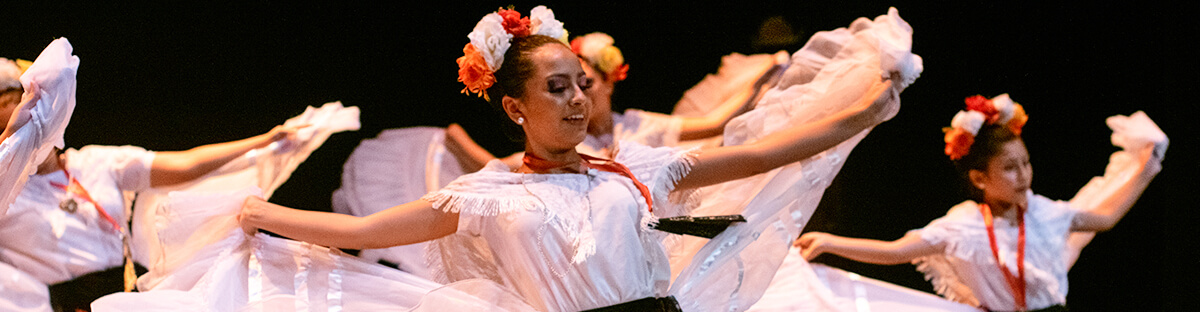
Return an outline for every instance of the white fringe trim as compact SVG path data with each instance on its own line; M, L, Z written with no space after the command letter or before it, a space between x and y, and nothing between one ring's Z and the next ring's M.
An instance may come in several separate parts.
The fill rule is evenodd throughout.
M434 208L445 212L484 216L496 216L507 213L527 209L531 207L536 207L540 204L536 199L523 196L517 197L500 198L478 194L467 194L450 190L444 190L424 195L421 199L432 203Z
M968 287L963 284L944 255L934 255L915 259L911 262L916 266L917 270L923 273L925 280L929 281L937 293L949 300L979 307L980 303Z

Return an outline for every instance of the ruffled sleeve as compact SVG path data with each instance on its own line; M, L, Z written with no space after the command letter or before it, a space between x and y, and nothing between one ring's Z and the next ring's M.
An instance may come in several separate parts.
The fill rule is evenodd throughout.
M459 213L458 232L478 235L480 230L480 219L484 217L492 217L519 210L539 207L540 203L535 197L528 196L523 192L514 194L512 189L513 185L520 185L520 180L514 180L514 175L508 172L509 168L502 162L494 159L478 172L461 176L443 188L425 195L422 199L431 203L434 209L449 213Z
M696 161L695 150L684 150L668 147L661 147L653 148L632 142L621 141L615 160L629 168L637 179L649 188L655 205L654 214L661 217L676 216L686 214L686 208L682 200L671 200L671 194L675 189L677 183L690 172L692 166Z
M950 209L946 216L936 219L923 228L918 230L921 238L926 242L932 245L943 245L947 254L966 259L973 258L975 251L972 245L964 240L967 238L974 237L978 234L985 234L981 231L983 223L978 204L973 201L965 201Z
M924 228L915 230L925 242L937 246L943 246L944 252L915 259L912 262L931 284L936 292L950 300L975 306L979 306L980 302L976 295L969 286L964 283L953 263L957 259L970 259L977 256L987 256L978 251L970 240L984 234L981 230L983 224L978 203L971 201L966 201L951 208L947 215L933 221Z
M111 174L118 187L124 191L140 191L150 187L150 173L155 153L136 146L106 146L90 145L82 148L70 158L76 158L71 161L86 164L90 164L98 167L111 168Z

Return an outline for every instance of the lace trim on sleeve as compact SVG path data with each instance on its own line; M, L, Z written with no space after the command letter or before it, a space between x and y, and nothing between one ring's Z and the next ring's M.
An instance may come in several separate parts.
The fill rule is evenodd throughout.
M951 265L945 255L939 254L913 259L912 264L916 265L916 269L924 274L924 278L931 283L935 291L947 299L958 302L978 307L981 304L969 287L963 283L961 279Z
M445 212L484 216L497 216L506 213L541 206L536 198L528 196L513 196L511 192L506 191L507 179L488 172L480 172L473 174L469 174L461 177L442 189L425 195L421 199L431 202L434 208Z

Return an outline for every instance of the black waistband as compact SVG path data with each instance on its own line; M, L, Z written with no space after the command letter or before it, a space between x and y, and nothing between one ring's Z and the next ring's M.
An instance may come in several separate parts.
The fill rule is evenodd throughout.
M618 312L649 311L672 312L682 312L681 308L673 296L659 298L657 297L650 297L605 307L583 311L586 312Z
M1069 311L1066 305L1062 304L1058 304L1049 307L1038 309L1032 310L1027 311L1029 312L1067 312ZM999 312L997 311L991 311L994 312Z
M53 307L59 308L63 311L74 311L78 310L89 311L91 302L106 295L124 291L124 266L118 266L103 271L93 272L65 282L49 285L51 303ZM143 267L135 264L135 270L138 275L144 274L147 270Z

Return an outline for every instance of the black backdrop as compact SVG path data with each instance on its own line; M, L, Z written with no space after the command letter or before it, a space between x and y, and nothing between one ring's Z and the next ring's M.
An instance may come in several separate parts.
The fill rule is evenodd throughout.
M941 131L968 95L1010 93L1032 116L1024 134L1037 172L1034 188L1051 198L1068 199L1091 177L1102 173L1112 148L1103 119L1144 109L1173 140L1164 169L1133 210L1114 230L1098 235L1072 271L1069 301L1074 310L1178 310L1196 302L1197 227L1190 211L1196 202L1193 190L1195 122L1196 61L1185 47L1198 40L1192 8L1134 3L1111 5L855 2L685 4L661 2L618 4L594 2L550 5L573 35L603 30L615 37L631 66L630 78L621 83L615 96L616 110L632 107L668 113L683 91L717 68L720 56L732 52L753 53L750 41L763 18L780 15L797 28L802 42L814 32L846 26L856 17L881 15L894 5L915 30L913 51L925 58L925 73L903 96L902 112L863 140L833 185L807 229L893 240L939 216L965 196L942 150ZM74 4L9 5L5 10L9 25L0 48L0 57L33 59L54 37L69 37L82 61L78 76L78 105L65 140L69 146L133 144L155 150L175 150L259 134L309 106L337 100L362 109L363 130L335 135L275 194L274 202L307 209L329 210L329 195L339 184L341 165L358 142L388 128L458 122L498 155L519 149L496 131L495 119L483 101L459 94L455 62L477 19L507 2L461 3L434 1L420 4L294 4L279 2L168 5ZM911 266L867 266L827 256L818 260L866 275L928 292L931 288ZM516 3L518 11L527 12L535 3Z

